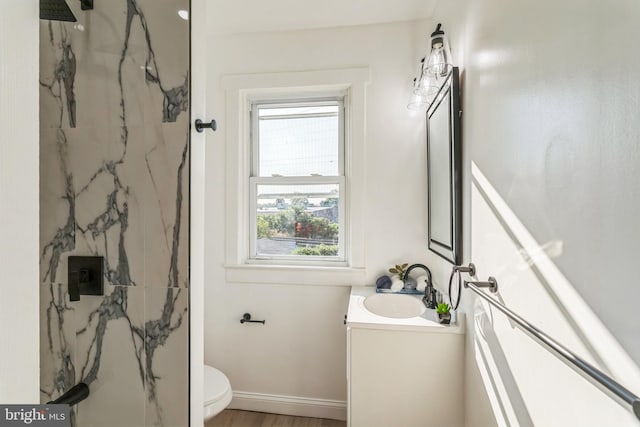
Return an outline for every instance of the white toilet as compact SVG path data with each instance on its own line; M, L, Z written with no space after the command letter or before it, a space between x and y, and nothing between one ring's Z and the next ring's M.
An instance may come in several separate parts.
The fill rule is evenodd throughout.
M216 415L228 406L232 398L232 391L230 383L227 377L220 371L210 366L204 365L204 420L207 421Z

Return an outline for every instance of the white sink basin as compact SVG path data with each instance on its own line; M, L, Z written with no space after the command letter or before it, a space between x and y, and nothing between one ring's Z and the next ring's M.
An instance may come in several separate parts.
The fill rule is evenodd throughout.
M408 295L396 294L374 294L364 298L364 305L367 310L374 314L385 317L398 319L411 318L419 316L424 312L426 308L419 298L413 297Z

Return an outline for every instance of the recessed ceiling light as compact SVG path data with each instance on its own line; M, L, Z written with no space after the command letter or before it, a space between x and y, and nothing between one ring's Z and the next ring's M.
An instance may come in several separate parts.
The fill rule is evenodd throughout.
M189 19L189 12L186 10L181 9L183 10L178 10L178 14L182 19L187 20Z

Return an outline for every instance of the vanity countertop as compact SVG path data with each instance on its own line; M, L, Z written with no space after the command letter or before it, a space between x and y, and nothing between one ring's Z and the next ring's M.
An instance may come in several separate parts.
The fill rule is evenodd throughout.
M389 329L436 333L464 334L464 313L452 313L452 325L443 325L438 323L436 311L432 309L427 309L419 316L408 318L391 318L378 315L371 312L365 307L364 301L368 296L376 294L376 287L368 286L355 286L351 288L348 311L346 320L348 326L353 327L375 329ZM408 297L421 300L421 295L408 295Z

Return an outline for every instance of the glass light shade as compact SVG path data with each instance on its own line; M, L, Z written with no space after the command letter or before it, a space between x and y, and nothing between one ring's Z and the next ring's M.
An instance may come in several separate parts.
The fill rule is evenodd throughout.
M443 31L440 30L440 24L434 33L432 33L430 43L431 51L425 65L426 72L429 76L440 77L446 77L451 72L452 64L451 54L448 40Z
M436 75L429 75L426 73L420 81L416 83L414 90L415 93L426 95L428 98L432 98L438 93L439 89L442 84L443 80L442 78Z
M419 94L424 92L423 80L425 79L425 61L426 57L423 57L420 62L417 72L418 77L413 79L413 87L412 89L414 94Z
M421 94L412 93L409 100L407 107L410 110L419 111L417 110L422 110L426 109L429 105L429 101L427 95Z
M432 97L438 92L439 88L438 76L430 76L427 72L424 61L426 61L424 57L421 62L420 69L420 75L418 79L414 79L414 85L413 90L414 94L425 95L428 97Z

